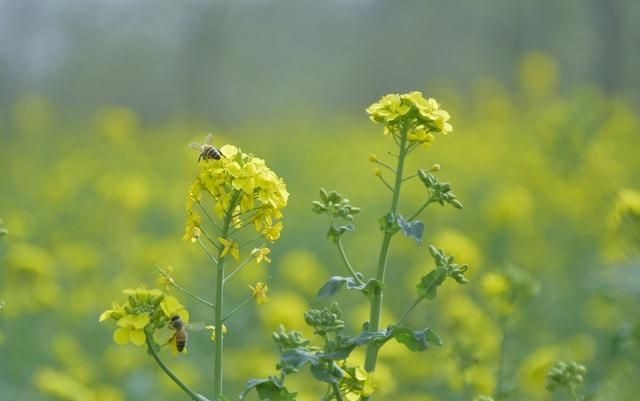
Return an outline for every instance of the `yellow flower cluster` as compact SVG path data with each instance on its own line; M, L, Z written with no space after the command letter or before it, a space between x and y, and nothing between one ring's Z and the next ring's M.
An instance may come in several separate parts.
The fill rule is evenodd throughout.
M149 290L143 287L135 289L127 289L122 292L128 296L127 302L122 305L114 302L111 309L107 310L100 315L99 320L101 322L111 319L115 320L118 327L113 334L113 341L119 345L125 345L130 342L138 346L145 345L147 335L152 335L156 329L167 327L172 316L179 316L187 324L189 317L188 311L174 296L166 295L159 289L153 289Z
M346 374L341 381L340 387L344 394L345 399L348 401L359 401L372 395L378 386L378 384L375 379L374 373L369 373L363 368L359 366L350 367L342 366Z
M243 152L235 146L225 145L219 149L223 156L219 160L209 159L201 161L197 181L192 184L187 197L187 206L188 216L186 226L185 239L195 242L202 233L202 216L194 206L201 203L202 192L209 194L214 202L212 214L222 220L230 216L232 226L238 228L250 219L256 231L272 242L278 239L283 226L279 220L283 217L281 211L287 204L289 194L283 180L267 167L264 160ZM223 243L224 249L234 257L236 251L233 244Z
M391 133L397 136L402 129L407 130L407 139L414 143L430 143L435 140L434 133L449 134L453 129L449 122L450 116L448 112L440 107L439 103L433 98L426 99L420 91L415 91L405 94L389 94L384 96L377 102L371 105L367 110L371 120L385 125L385 134Z

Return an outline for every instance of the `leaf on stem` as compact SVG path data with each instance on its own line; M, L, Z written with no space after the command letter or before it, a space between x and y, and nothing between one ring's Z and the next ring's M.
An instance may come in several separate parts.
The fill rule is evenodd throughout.
M423 351L427 349L429 343L436 345L441 346L443 343L439 336L429 328L415 331L405 326L390 326L387 332L386 338L387 340L394 338L400 343L404 345L412 351Z
M346 283L347 289L352 289L361 290L365 288L365 285L358 283L353 277L349 277L333 276L318 290L316 297L320 299L327 298L332 296L339 292Z
M283 385L279 383L273 378L269 378L267 379L255 379L249 380L243 392L239 398L244 399L251 390L255 388L259 396L260 400L283 401L296 401L297 393L292 393Z
M418 245L421 245L424 233L424 224L422 221L416 220L409 222L407 222L401 215L397 215L397 222L403 233L406 236L414 239Z

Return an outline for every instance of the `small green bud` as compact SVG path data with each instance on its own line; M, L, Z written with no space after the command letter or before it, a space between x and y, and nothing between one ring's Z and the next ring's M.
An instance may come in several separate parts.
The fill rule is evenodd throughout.
M429 171L434 172L436 172L440 171L441 167L439 164L435 163L436 164L433 164Z

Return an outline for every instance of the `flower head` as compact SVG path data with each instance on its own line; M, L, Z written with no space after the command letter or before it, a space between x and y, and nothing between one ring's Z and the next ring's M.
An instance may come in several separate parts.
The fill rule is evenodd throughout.
M128 296L125 304L113 303L111 308L102 313L99 318L100 322L112 319L116 321L117 328L113 334L113 339L116 344L123 345L130 343L139 346L144 345L148 336L153 342L155 330L167 327L172 316L180 316L186 324L189 318L188 312L184 306L180 304L176 298L170 295L165 295L160 289L147 289L143 286L135 289L127 289L122 292Z
M435 133L447 134L453 130L452 126L449 122L450 116L448 112L440 107L439 103L433 98L426 99L420 91L415 91L405 94L390 94L384 96L378 101L366 109L372 121L383 124L385 128L385 134L399 135L401 129L406 130L408 142L429 144L435 141Z
M284 181L268 168L264 160L243 152L237 146L225 145L219 149L223 156L219 159L208 159L201 161L197 179L189 189L186 202L188 215L185 227L185 239L195 242L201 235L206 234L207 228L203 226L203 220L199 212L203 212L209 220L214 220L213 225L224 238L218 238L222 246L222 258L228 254L236 259L240 259L240 250L237 241L228 237L227 232L220 229L227 223L235 232L252 223L256 231L270 241L279 239L282 228L282 210L287 204L289 195ZM202 199L203 195L209 195L214 204L205 203ZM195 204L201 207L196 211ZM220 225L214 221L219 220Z

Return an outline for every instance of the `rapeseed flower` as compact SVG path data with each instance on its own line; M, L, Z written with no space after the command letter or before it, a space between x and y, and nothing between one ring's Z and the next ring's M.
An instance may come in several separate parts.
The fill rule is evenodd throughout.
M407 138L410 143L418 143L429 144L435 141L435 133L447 134L454 129L449 122L450 116L446 110L442 109L439 103L433 98L425 98L421 92L414 91L406 94L391 94L383 96L379 101L373 104L366 110L372 121L383 124L385 128L385 134L400 135L401 130L406 130Z
M258 282L254 287L250 285L249 286L252 292L252 293L256 300L256 303L259 305L265 304L269 302L267 295L268 288L267 284L266 284L262 282Z

